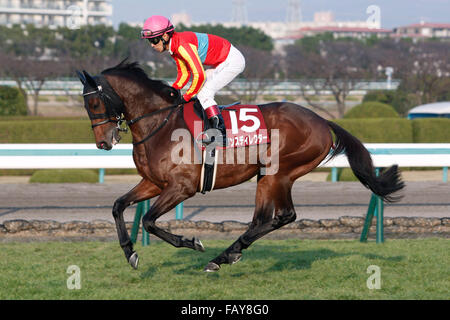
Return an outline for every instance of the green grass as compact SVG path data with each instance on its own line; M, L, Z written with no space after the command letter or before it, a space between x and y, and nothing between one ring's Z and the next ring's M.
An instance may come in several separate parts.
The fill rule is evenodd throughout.
M31 183L98 183L98 175L97 170L83 169L47 169L34 172L29 181Z
M232 241L204 240L206 252L202 253L184 249L177 249L160 241L153 241L149 247L135 245L140 257L139 270L133 270L127 263L117 242L62 242L0 243L0 299L221 299L449 299L450 277L450 243L448 239L421 239L417 240L388 240L383 244L363 243L353 240L320 241L316 240L260 240L246 250L240 262L232 266L224 265L218 273L205 273L201 270L209 260L221 252ZM78 265L81 271L81 290L67 290L66 280L70 275L66 272L69 265ZM381 289L368 290L366 283L369 276L367 269L372 264L381 268Z

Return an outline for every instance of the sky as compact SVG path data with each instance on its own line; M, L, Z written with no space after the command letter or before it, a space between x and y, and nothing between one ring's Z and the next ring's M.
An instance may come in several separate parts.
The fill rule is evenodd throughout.
M370 5L377 5L380 9L381 27L388 29L422 21L433 22L450 23L450 0L301 0L301 8L303 21L312 21L314 12L321 11L332 11L337 21L359 20L364 21L368 19L370 15L365 12ZM231 21L233 0L112 0L113 8L113 25L117 27L120 22L141 22L152 15L157 14L169 17L174 13L184 12L190 14L192 22L222 22ZM288 0L246 0L247 15L249 21L286 21Z

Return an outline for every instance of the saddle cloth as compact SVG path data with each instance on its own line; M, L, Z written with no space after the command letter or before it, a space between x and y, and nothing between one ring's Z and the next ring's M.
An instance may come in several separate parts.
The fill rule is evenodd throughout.
M228 106L219 106L227 132L226 136L227 140L227 144L226 148L233 148L270 143L270 140L265 122L259 107L256 105L230 105ZM209 122L206 117L204 110L197 101L192 101L184 105L183 113L184 120L195 141L204 149L206 148L201 143L202 132L209 129Z

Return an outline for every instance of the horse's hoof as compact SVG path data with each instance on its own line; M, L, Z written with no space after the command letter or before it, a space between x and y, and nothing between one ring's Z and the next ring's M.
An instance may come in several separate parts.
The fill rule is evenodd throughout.
M229 254L229 264L231 264L231 265L236 263L240 261L242 257L242 254L240 253L231 253L233 254Z
M134 252L130 257L128 261L133 268L133 269L137 269L138 267L139 258L136 252Z
M213 262L209 262L206 267L205 267L203 271L206 272L215 272L219 270L220 269L220 265L217 264Z
M195 250L203 252L205 251L204 247L202 243L198 238L194 237L192 240L194 247Z

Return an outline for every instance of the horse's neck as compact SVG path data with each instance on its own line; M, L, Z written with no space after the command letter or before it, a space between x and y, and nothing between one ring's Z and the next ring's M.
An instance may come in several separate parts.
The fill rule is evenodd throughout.
M130 130L133 137L133 141L139 141L145 138L149 134L156 129L163 123L168 111L158 113L157 111L166 107L170 105L162 99L159 103L155 104L148 104L142 103L137 109L129 108L128 107L125 113L125 117L128 121L137 119L143 116L145 116L130 126Z

